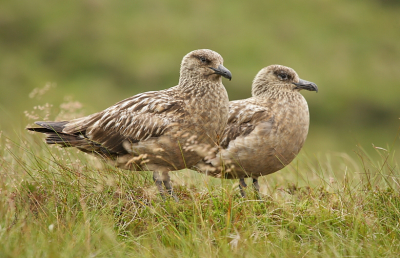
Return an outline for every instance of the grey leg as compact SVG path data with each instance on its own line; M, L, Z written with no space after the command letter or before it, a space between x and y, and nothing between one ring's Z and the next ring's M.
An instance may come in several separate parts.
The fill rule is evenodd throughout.
M166 188L169 195L171 195L171 198L172 196L177 203L179 201L178 197L174 194L171 184L169 176L168 175L168 180L164 180L163 182L165 187Z
M240 178L239 183L240 192L242 197L245 198L246 194L245 193L245 189L247 186L244 180L244 178Z
M158 189L163 200L165 201L166 197L165 196L165 190L166 189L169 195L174 198L174 200L178 202L179 200L175 194L174 195L173 190L171 185L170 178L168 172L160 173L162 172L155 172L154 170L153 175L153 179ZM165 187L165 189L164 190L164 185Z
M161 196L164 201L165 201L165 197L164 192L163 183L161 179L160 181L160 177L158 172L153 172L153 179Z
M260 188L258 182L258 178L253 178L253 185L254 191L256 195L257 199L261 199L259 189L260 191Z

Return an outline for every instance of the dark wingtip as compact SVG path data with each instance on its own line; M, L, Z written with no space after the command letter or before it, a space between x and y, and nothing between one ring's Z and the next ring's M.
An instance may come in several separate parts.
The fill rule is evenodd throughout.
M41 126L40 128L30 127L24 128L27 130L37 132L41 132L48 131L48 129L46 128L42 128L44 127L43 124L45 122L39 121L35 121L34 123L37 125Z
M54 122L50 121L35 121L34 123L41 127L35 128L31 128L33 127L26 128L27 130L32 131L45 133L46 132L62 132L65 126L69 121Z

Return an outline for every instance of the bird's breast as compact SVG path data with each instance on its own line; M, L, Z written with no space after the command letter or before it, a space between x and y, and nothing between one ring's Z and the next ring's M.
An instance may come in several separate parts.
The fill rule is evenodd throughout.
M207 142L211 141L215 143L217 139L222 133L227 123L229 110L229 101L227 93L223 85L222 88L218 90L208 90L206 94L199 94L187 99L185 105L188 111L186 117L187 123L192 125L195 132L201 137L209 138Z

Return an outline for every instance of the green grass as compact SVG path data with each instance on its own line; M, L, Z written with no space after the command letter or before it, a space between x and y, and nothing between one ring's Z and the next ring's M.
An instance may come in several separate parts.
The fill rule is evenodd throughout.
M0 142L5 148L0 151L0 257L266 257L396 257L400 251L400 212L399 169L393 157L394 150L389 151L377 149L381 159L373 160L360 148L355 159L344 153L326 155L325 157L310 157L303 153L291 165L279 172L262 178L260 182L263 195L261 202L252 197L249 188L249 198L240 198L236 181L215 179L190 171L173 172L172 178L176 192L181 201L177 204L173 201L162 202L148 172L133 172L116 169L88 155L69 150L46 146L39 137L26 134L13 143L3 134Z

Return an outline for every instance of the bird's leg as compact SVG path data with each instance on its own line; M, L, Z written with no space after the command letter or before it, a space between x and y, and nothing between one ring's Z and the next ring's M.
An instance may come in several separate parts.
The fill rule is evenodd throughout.
M257 199L261 200L259 199L261 199L260 194L260 190L259 192L260 188L258 182L258 178L253 178L253 185L254 191L256 195Z
M176 202L180 201L179 200L178 197L174 194L171 183L170 178L168 173L166 173L166 176L165 174L163 182L166 189L169 195L170 193L171 197L173 197Z
M160 176L159 172L155 172L154 170L153 175L153 179L161 196L164 201L165 201L165 197L164 193L163 182L160 178Z
M245 193L245 189L247 186L244 180L244 178L240 178L239 183L240 192L242 197L245 198L246 194Z
M165 201L166 197L165 194L165 190L166 189L168 193L169 194L173 197L175 201L179 201L179 200L175 194L174 195L173 190L171 185L170 178L168 172L158 172L154 171L153 174L153 179L158 189L163 200ZM165 187L165 188L164 190L164 185Z

